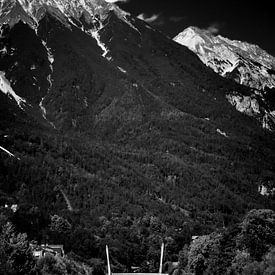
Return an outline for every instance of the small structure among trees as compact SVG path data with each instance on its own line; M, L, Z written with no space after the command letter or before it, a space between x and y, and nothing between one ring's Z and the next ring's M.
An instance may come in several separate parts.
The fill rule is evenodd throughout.
M31 245L32 250L33 252L33 256L37 258L40 258L45 256L49 254L54 256L58 256L56 255L63 257L65 256L63 245L54 245L45 244L41 245Z

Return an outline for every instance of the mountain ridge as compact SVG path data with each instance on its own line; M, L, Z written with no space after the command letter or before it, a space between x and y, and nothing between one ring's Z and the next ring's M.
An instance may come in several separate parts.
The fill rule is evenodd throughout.
M4 0L1 0L0 5L0 9L2 14L0 22L2 24L6 23L13 24L20 19L24 21L29 24L32 28L36 28L40 21L44 16L46 12L49 12L69 27L67 20L71 23L75 24L72 19L79 21L82 16L84 16L87 23L91 23L96 24L99 20L99 16L103 21L106 17L108 12L112 11L115 12L118 17L123 20L129 24L131 24L127 19L128 13L122 10L116 5L109 3L104 0L95 0L91 1L87 0L76 1L60 0L36 0L32 1L26 0L13 0L12 2ZM19 14L13 19L13 11ZM15 22L12 21L15 19Z
M257 62L261 65L266 67L266 69L274 70L275 66L275 58L257 45L252 44L236 40L231 40L220 35L215 36L208 31L200 29L196 27L189 27L177 35L174 39L178 43L186 45L189 49L196 53L200 57L202 61L212 68L215 71L224 76L226 74L233 71L236 67L238 60L240 63L240 57L247 58L255 62ZM216 54L216 57L222 59L222 55L228 54L231 67L226 68L220 67L219 69L219 64L215 64L211 63L211 56L209 56L209 60L207 60L207 53L205 53L201 47L203 47L207 50L212 51ZM273 88L275 86L273 77L270 74L271 82L269 83L264 83L260 86L254 86L246 84L245 82L239 81L240 83L248 86L255 89L264 90L265 86L269 88ZM226 59L227 55L223 58ZM230 56L232 58L230 61Z
M175 37L174 41L187 47L197 55L201 61L221 76L231 79L240 84L253 89L253 94L252 98L242 98L239 94L238 98L233 95L228 97L231 103L240 111L250 115L250 111L245 112L245 107L248 103L252 107L254 105L253 101L263 101L266 106L263 111L266 115L264 116L262 121L263 127L269 129L268 123L264 122L267 120L273 121L272 124L274 124L275 118L275 103L274 99L275 79L275 58L259 47L259 46L235 40L231 40L220 35L215 36L206 30L202 30L196 27L189 27ZM255 107L253 112L259 113L259 107Z

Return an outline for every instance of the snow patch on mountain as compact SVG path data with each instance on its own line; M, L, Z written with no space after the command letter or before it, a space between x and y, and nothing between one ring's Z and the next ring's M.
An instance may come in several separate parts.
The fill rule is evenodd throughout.
M49 84L47 91L47 94L43 97L42 98L39 104L39 105L43 118L49 122L52 127L56 129L56 128L53 122L50 122L47 118L47 111L45 106L44 105L44 101L46 97L50 92L51 89L53 85L52 72L53 74L53 64L55 60L51 48L47 45L46 41L43 41L42 39L42 43L47 52L48 60L50 69L50 73L47 77L47 80Z
M49 85L47 92L47 94L49 93L51 89L53 84L52 75L53 69L54 57L50 48L48 47L46 42L44 41L42 41L42 43L45 48L47 52L48 59L51 73L47 76L47 78ZM46 116L47 114L46 108L44 107L43 102L45 99L46 96L42 98L39 104L39 106L41 110L43 118L47 120Z
M95 30L89 30L85 32L89 34L97 41L97 45L102 49L103 53L102 52L102 57L106 58L109 61L113 60L112 59L112 57L107 57L107 56L109 52L109 50L103 42L101 41L99 33L99 30L93 31Z
M121 72L126 74L128 72L126 70L119 66L116 67L120 70L118 71L122 71Z
M20 109L24 110L23 107L25 103L26 105L26 100L17 95L14 90L13 90L9 81L5 76L5 72L0 71L0 89L3 93L7 95L11 98L15 100L17 104L20 108Z
M219 129L217 129L216 132L221 135L227 138L228 138L228 135L226 134L227 133Z
M47 113L46 109L43 104L43 102L45 99L45 97L43 97L40 102L39 105L40 108L42 113L43 118L46 119L46 115Z
M6 153L11 157L14 157L15 159L15 155L11 153L11 152L4 148L5 147L0 146L0 149Z
M46 41L43 41L42 39L42 43L45 48L47 52L48 60L50 64L50 68L53 73L53 69L54 57L52 51L47 45Z

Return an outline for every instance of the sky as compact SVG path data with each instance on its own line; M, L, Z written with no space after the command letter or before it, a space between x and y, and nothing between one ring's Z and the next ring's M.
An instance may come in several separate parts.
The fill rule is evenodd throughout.
M172 38L189 26L196 26L210 31L215 34L219 34L232 39L250 42L257 45L266 50L275 57L275 11L272 7L272 1L263 0L259 1L229 0L226 1L210 0L139 0L110 0L108 1L116 2L119 6L133 15L143 19Z

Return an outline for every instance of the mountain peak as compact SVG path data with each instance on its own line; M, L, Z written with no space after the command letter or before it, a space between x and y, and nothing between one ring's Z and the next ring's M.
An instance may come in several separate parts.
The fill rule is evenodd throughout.
M265 105L265 112L272 121L275 121L274 113L275 107L274 97L275 81L275 58L262 49L258 46L245 42L235 40L231 40L220 35L215 36L208 31L200 29L196 27L189 27L175 37L174 41L185 46L195 53L200 59L206 65L222 76L233 80L238 83L248 87L252 88L254 95L246 98L233 96L229 101L241 112L245 112L247 105L253 106L256 101L259 96ZM263 125L264 128L268 128L264 118ZM247 113L251 116L251 111Z
M82 15L84 15L86 20L91 21L95 17L99 18L103 20L105 19L110 11L114 11L119 18L125 20L127 13L123 11L118 7L114 4L107 2L104 0L34 0L0 0L0 24L8 24L12 26L20 20L28 24L33 28L37 26L39 21L43 18L46 13L47 12L56 17L61 21L65 22L72 19L79 20Z
M260 90L267 88L271 89L275 87L275 77L274 73L275 67L275 58L262 49L258 46L245 42L235 40L231 40L220 35L216 36L205 30L200 29L196 27L189 27L175 37L173 40L187 47L192 51L197 54L201 61L218 73L223 76L232 78L232 74L234 73L234 78L238 83ZM239 72L236 77L237 70Z
M192 26L187 28L182 32L180 33L173 39L177 42L188 47L190 50L195 51L199 51L200 46L209 43L213 43L213 39L212 38L206 31L194 26Z

